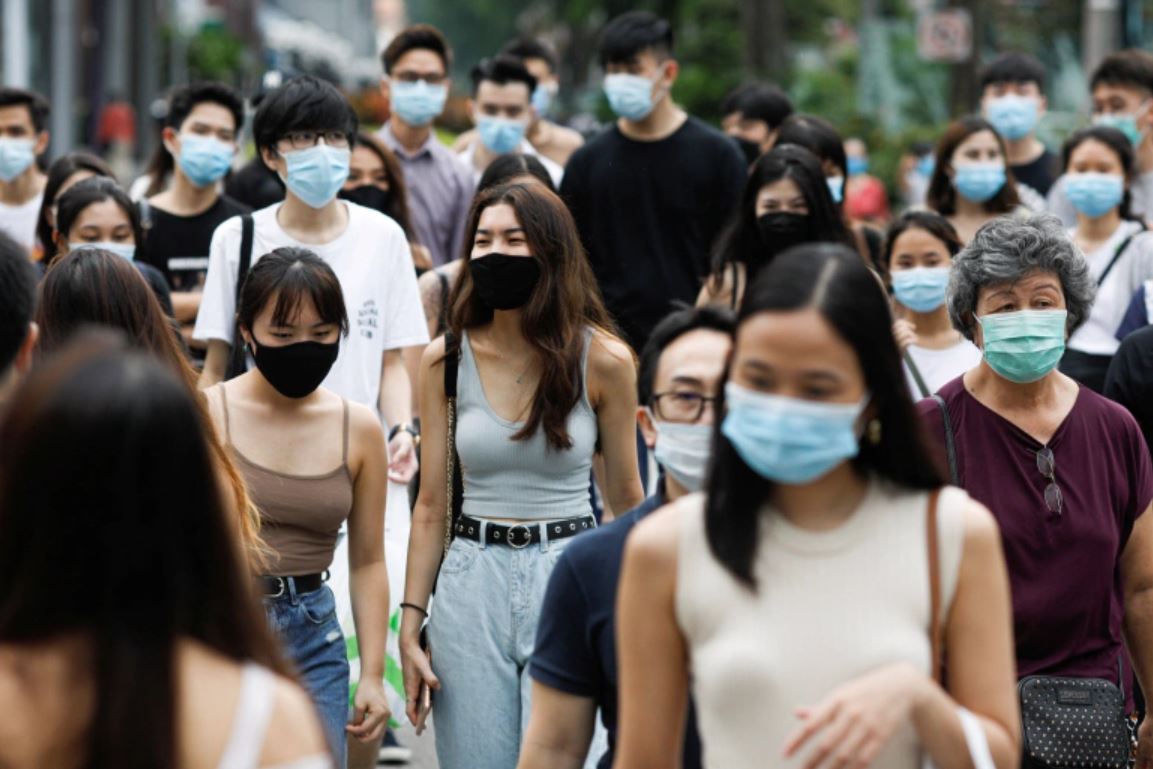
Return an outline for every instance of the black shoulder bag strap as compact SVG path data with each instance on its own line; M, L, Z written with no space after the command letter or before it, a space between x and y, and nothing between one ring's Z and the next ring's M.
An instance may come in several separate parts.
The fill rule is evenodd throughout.
M932 396L941 412L944 430L947 458L952 485L960 486L956 459L954 430L951 421L951 417L945 400L938 393Z
M1097 280L1097 286L1101 287L1110 273L1135 237L1141 233L1146 231L1146 227L1144 223L1139 221L1140 229L1130 235L1120 243L1112 258Z
M914 380L920 393L922 399L930 397L932 395L925 381L908 350L905 350L903 354L903 360Z
M446 553L452 540L456 522L461 513L463 501L463 485L460 464L455 445L457 409L458 375L460 352L460 344L450 330L445 335L444 386L446 396L447 414L446 479L446 510L444 540L444 552Z
M238 312L245 279L251 264L254 236L254 222L251 214L245 214L241 217L242 231L240 250L240 258L236 280L235 305ZM233 338L228 365L225 375L226 380L234 378L244 373L247 369L244 348L238 322L234 322Z

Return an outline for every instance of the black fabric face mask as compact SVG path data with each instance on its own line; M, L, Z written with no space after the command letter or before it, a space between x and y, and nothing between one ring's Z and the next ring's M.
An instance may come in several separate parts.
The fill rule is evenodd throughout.
M337 359L340 343L301 342L284 346L259 346L254 341L251 346L257 369L279 393L289 398L303 398L316 390L328 374Z
M734 137L737 144L746 160L746 164L750 166L755 163L762 153L761 145L757 142L738 137Z
M524 306L531 297L541 277L541 267L535 258L495 253L469 260L468 266L477 294L483 303L493 310L512 310Z
M373 184L366 184L347 190L343 189L338 193L338 197L347 201L388 214L391 197L391 192L380 188Z
M770 255L778 254L795 245L811 240L810 229L810 221L808 216L789 212L775 212L762 215L757 220L757 227L762 242Z

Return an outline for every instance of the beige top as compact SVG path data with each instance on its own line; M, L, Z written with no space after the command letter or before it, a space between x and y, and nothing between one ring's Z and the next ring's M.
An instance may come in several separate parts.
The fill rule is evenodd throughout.
M769 508L764 512L754 572L759 587L755 593L741 584L713 557L704 534L704 495L692 495L676 503L683 514L676 581L676 618L686 638L692 666L692 689L698 711L705 766L714 769L773 769L802 766L816 739L791 761L781 759L784 743L798 725L795 708L817 704L836 687L885 665L906 661L930 674L930 598L926 526L928 493L898 490L886 482L873 481L858 509L839 528L824 532L803 531ZM944 489L938 504L942 616L947 615L956 586L963 544L963 510L969 498L961 489ZM906 724L872 765L873 769L920 769L921 755L912 724Z

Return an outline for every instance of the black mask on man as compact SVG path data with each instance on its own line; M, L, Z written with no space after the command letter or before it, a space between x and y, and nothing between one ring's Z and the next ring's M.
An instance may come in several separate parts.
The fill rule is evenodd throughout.
M535 258L527 256L516 256L494 253L468 260L469 271L477 293L482 302L493 310L512 310L524 306L531 297L541 277L541 266Z

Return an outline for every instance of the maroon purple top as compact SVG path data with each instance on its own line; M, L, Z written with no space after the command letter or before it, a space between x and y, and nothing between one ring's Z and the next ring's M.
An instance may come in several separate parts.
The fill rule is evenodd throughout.
M1118 656L1122 649L1123 597L1120 558L1135 522L1153 500L1153 474L1148 450L1137 424L1125 409L1082 386L1073 408L1048 444L1054 455L1055 479L1063 495L1063 513L1050 513L1043 493L1049 482L1038 469L1036 455L1043 445L970 395L959 377L938 391L947 404L954 431L959 483L970 495L990 509L1000 526L1010 579L1019 677L1038 674L1102 678L1117 682ZM932 399L917 404L932 439L945 445L941 410Z

